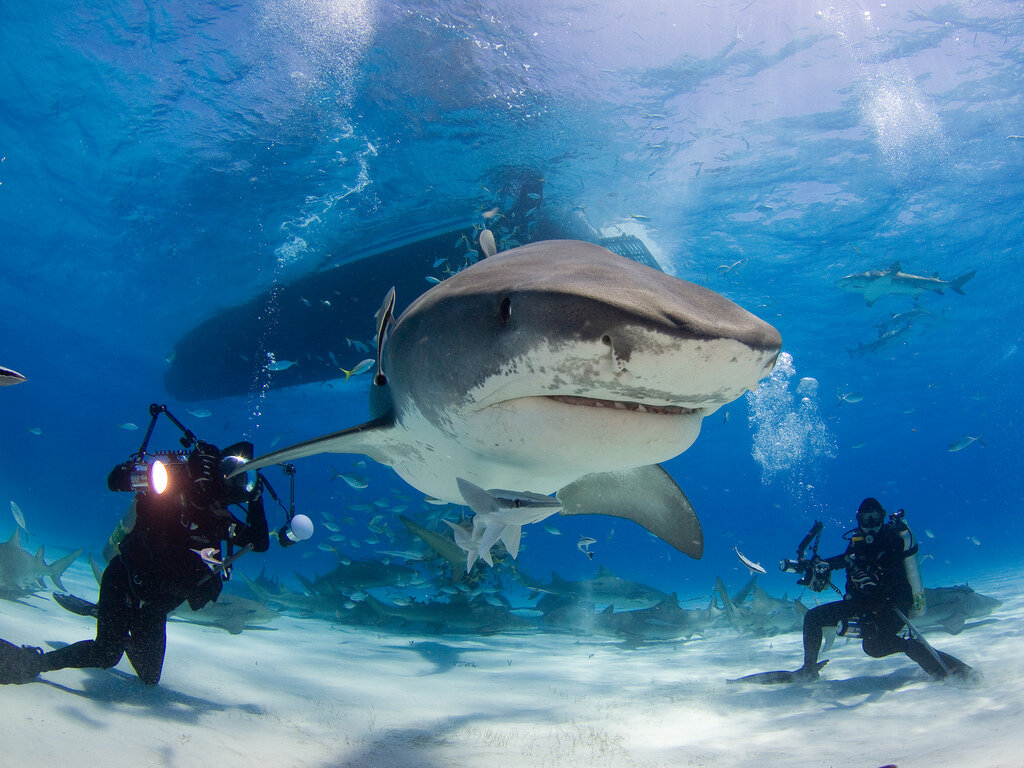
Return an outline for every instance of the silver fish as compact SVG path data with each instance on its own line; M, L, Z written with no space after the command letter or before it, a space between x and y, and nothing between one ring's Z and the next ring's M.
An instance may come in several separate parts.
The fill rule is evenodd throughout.
M21 383L27 380L27 378L21 374L9 368L0 366L0 386L8 386Z
M28 533L23 513L19 506L12 500L10 503L11 511L15 521L19 527Z
M741 553L735 545L734 550L744 566L747 567L751 574L755 573L766 574L766 570L758 563L752 561Z

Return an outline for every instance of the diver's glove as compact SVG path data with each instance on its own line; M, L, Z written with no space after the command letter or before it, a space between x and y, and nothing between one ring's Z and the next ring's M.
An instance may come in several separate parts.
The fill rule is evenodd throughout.
M860 570L851 574L850 580L860 591L871 591L879 586L878 576L870 570Z
M811 563L808 585L812 591L820 592L827 588L830 583L830 579L831 567L829 563L819 557L815 556Z

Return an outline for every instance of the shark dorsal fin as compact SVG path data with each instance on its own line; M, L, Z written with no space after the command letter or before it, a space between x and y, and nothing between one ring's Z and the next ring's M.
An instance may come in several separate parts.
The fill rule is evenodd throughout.
M898 261L892 264L887 271L890 274L894 274L898 273L902 271L901 263Z
M488 229L484 229L480 232L479 239L480 247L484 257L491 257L497 254L497 247L493 233Z
M375 316L376 322L376 336L377 354L376 371L373 382L379 386L387 384L387 378L383 371L382 350L389 326L394 318L394 310L396 293L393 285L386 295L384 301Z

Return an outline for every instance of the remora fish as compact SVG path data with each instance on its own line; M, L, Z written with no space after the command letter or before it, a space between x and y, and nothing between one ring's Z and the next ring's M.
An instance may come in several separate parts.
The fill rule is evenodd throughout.
M490 555L490 548L500 540L512 558L516 559L519 550L522 525L543 520L560 510L560 504L556 499L538 494L508 491L501 489L485 490L461 478L457 478L460 491L466 503L474 512L471 535L466 538L464 529L449 523L456 535L455 540L458 546L467 552L466 572L468 573L476 559L480 558L493 565Z
M735 545L734 550L742 564L747 568L751 574L757 573L766 574L766 570L758 563L752 561L741 553Z
M889 294L906 295L916 298L926 291L933 291L942 295L944 288L949 288L963 296L963 285L977 274L976 269L951 281L944 281L935 276L929 277L903 273L900 262L895 262L886 270L874 270L848 275L837 281L837 285L847 290L862 293L868 306L872 306L881 296Z
M403 312L388 335L378 330L378 371L371 388L371 421L262 456L237 470L257 468L323 452L360 453L392 467L408 483L429 496L461 505L458 476L482 488L510 488L544 495L556 493L564 514L604 514L632 519L683 552L698 559L703 553L703 532L688 499L659 464L685 451L697 439L702 419L753 388L771 371L782 344L777 330L716 293L616 255L591 243L566 240L534 243L486 258L429 289Z

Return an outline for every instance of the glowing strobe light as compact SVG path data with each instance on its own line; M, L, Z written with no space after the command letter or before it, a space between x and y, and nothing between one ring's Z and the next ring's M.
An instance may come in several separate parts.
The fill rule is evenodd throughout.
M108 486L112 491L129 492L150 492L158 495L163 493L168 488L170 475L168 467L164 462L157 460L151 462L134 460L117 465L108 476Z
M155 460L152 464L149 473L149 486L151 491L156 494L162 494L166 489L168 485L168 475L166 467L161 461Z

